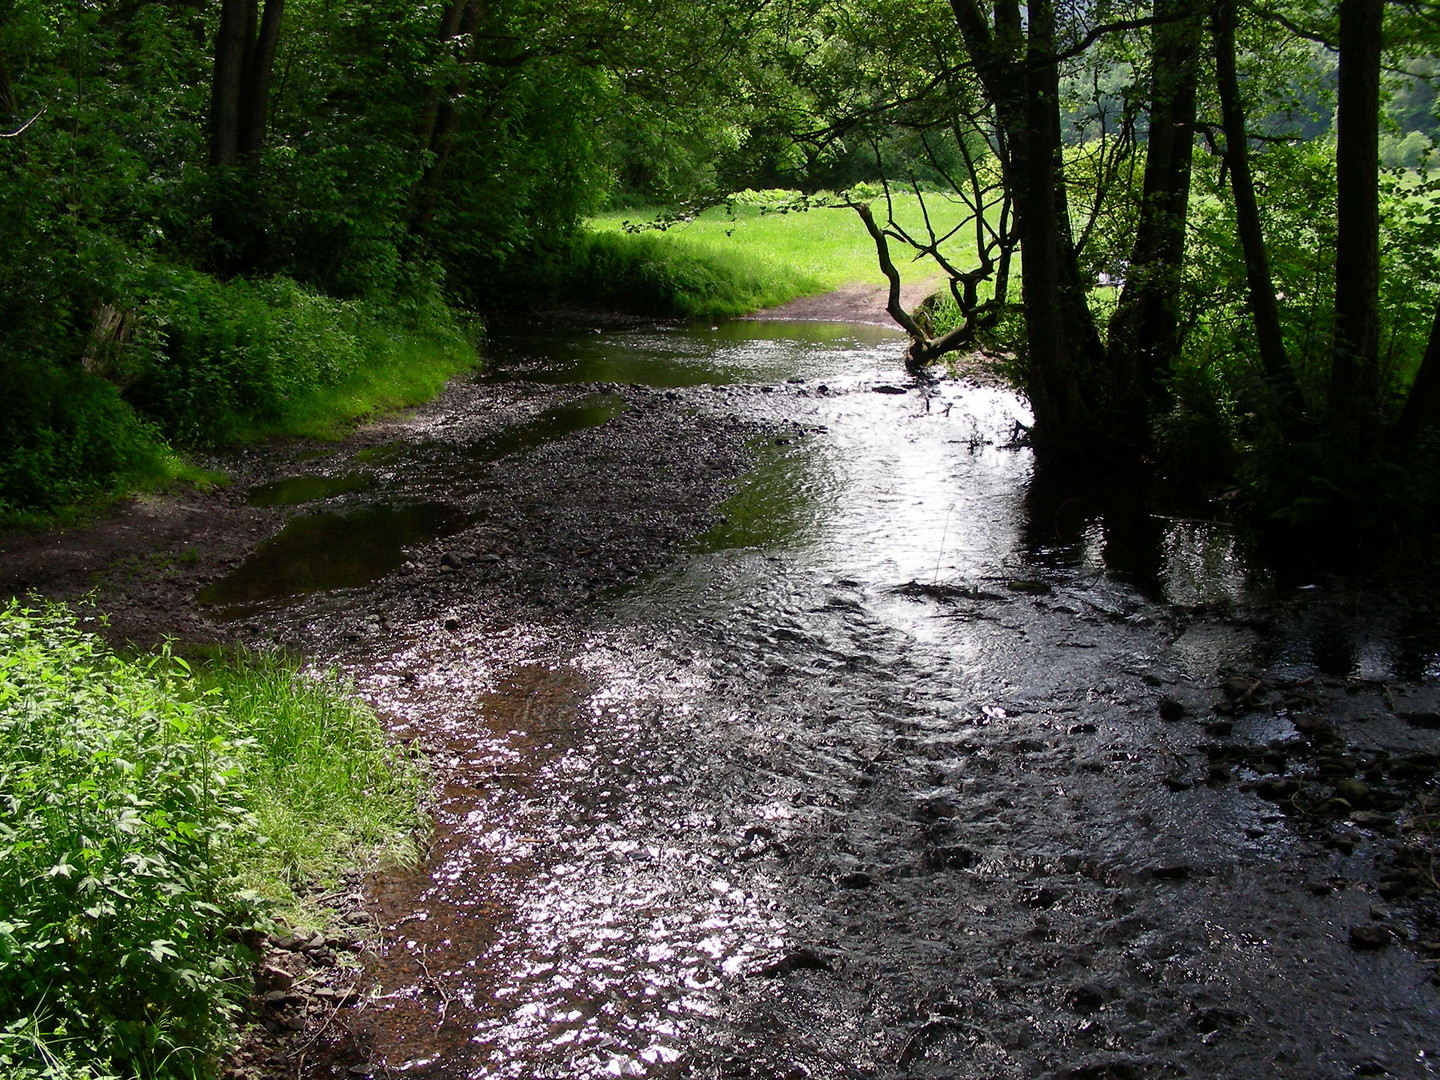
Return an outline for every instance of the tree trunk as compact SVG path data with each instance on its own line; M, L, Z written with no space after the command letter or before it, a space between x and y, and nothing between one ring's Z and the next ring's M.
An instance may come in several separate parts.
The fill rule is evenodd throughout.
M1435 317L1421 364L1411 388L1396 428L1396 435L1403 440L1412 439L1428 428L1440 428L1440 305L1437 305Z
M258 0L222 0L215 50L210 119L211 210L214 266L224 274L243 272L256 267L265 238L257 213L259 171L262 160L271 74L278 45L284 0L266 0L262 16Z
M1109 324L1108 347L1110 363L1133 392L1120 405L1120 412L1143 424L1148 408L1163 401L1163 379L1177 351L1178 293L1186 239L1202 25L1189 0L1159 0L1154 11L1160 22L1152 31L1151 101L1140 219L1118 307Z
M7 131L16 114L17 107L12 84L4 57L0 55L0 123Z
M1218 0L1213 18L1216 73L1225 139L1225 162L1229 169L1238 229L1245 260L1248 294L1262 367L1267 378L1293 407L1299 405L1298 389L1286 353L1250 167L1248 140L1238 84L1235 47L1236 0Z
M1001 165L1005 183L1015 192L1015 220L1022 266L1022 303L1027 333L1026 391L1035 418L1031 438L1038 455L1071 460L1092 457L1115 433L1100 422L1088 393L1103 363L1103 352L1079 275L1070 224L1061 153L1054 15L1052 0L1041 0L1027 5L1028 27L1015 0L997 0L992 28L976 0L951 0L951 7L988 98L993 102L1007 154Z
M240 160L240 122L242 85L244 78L247 28L253 16L256 0L223 0L216 40L210 113L210 166L223 168L237 166Z
M1089 457L1109 433L1101 430L1083 388L1091 383L1086 324L1093 335L1093 321L1077 314L1074 294L1079 286L1063 188L1058 103L1058 69L1054 61L1054 13L1050 0L1030 4L1025 69L1025 131L1010 132L1011 142L1024 145L1024 171L1018 177L1022 185L1018 198L1022 276L1022 298L1027 334L1027 384L1035 422L1032 438L1037 453L1048 456Z
M426 156L425 165L411 192L410 234L420 239L428 228L437 209L444 176L460 125L460 116L456 103L468 87L468 76L463 67L461 74L442 90L437 87L423 114L420 129L420 145ZM461 53L462 64L468 65L474 57L476 35L485 13L484 0L454 0L443 15L440 36L442 44L462 35L467 38Z
M447 88L439 85L431 85L417 130L417 144L423 148L432 148L441 107L447 96ZM439 38L442 49L461 32L462 15L471 7L469 0L450 0L442 16Z
M1357 422L1373 414L1378 401L1379 299L1378 127L1383 0L1341 0L1339 14L1339 65L1337 107L1337 167L1338 171L1335 324L1329 403L1334 414Z
M238 148L240 159L258 169L265 139L270 86L285 0L266 0L257 35L247 35L238 119Z

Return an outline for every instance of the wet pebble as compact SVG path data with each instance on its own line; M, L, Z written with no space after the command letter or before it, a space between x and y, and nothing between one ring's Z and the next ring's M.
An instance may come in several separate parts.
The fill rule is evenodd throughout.
M1393 935L1388 928L1374 924L1352 926L1349 930L1349 942L1352 948L1359 950L1379 950L1387 947L1392 943Z
M1186 714L1186 710L1183 704L1174 697L1167 695L1160 698L1158 704L1159 715L1166 721L1175 722L1183 719Z

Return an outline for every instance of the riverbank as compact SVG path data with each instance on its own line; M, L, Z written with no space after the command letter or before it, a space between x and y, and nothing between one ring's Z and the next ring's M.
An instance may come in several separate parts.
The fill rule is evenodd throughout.
M283 1031L238 1066L249 1074L401 1069L428 1076L641 1075L1003 1075L1345 1075L1362 1066L1405 1076L1439 1028L1426 948L1440 933L1422 864L1435 762L1436 648L1416 599L1331 580L1280 587L1215 525L1079 517L1030 493L1028 453L1008 438L1019 404L1000 390L906 384L898 358L903 339L878 329L734 323L710 331L658 326L576 333L536 329L499 343L494 371L337 444L293 442L237 456L235 486L172 512L137 503L110 540L73 534L3 548L6 581L78 593L98 582L119 634L141 640L177 624L199 640L271 642L346 668L398 741L425 751L436 776L435 837L421 872L380 874L359 891L377 932L363 958L370 990L346 1007L285 993L256 1011ZM295 566L345 563L358 551L369 580L293 576ZM401 535L407 543L348 546L358 536ZM231 589L207 607L192 598L210 585ZM307 501L258 506L290 490Z

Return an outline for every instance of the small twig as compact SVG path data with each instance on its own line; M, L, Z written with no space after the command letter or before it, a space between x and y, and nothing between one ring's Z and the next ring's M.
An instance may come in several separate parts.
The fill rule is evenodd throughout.
M424 974L426 983L441 998L441 1005L435 1026L437 1028L443 1023L451 1000L449 995L427 966L425 959L425 949L423 945L415 958Z

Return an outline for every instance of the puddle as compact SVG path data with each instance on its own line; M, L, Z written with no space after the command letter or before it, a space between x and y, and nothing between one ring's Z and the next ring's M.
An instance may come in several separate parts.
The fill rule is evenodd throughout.
M287 477L252 488L248 498L249 505L262 507L296 505L341 495L369 490L376 486L376 478L370 473L353 471L338 476L302 475Z
M316 591L346 588L367 584L397 568L404 560L405 548L458 532L468 523L465 514L447 503L428 503L413 505L373 506L343 513L324 512L295 518L273 537L263 543L233 573L201 590L196 599L200 604L233 607Z
M546 410L530 420L477 440L466 449L466 454L472 461L489 462L542 446L578 432L603 425L623 412L626 406L622 398L612 394L596 394Z

